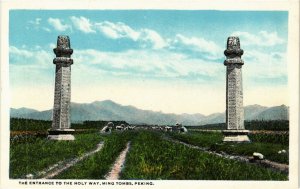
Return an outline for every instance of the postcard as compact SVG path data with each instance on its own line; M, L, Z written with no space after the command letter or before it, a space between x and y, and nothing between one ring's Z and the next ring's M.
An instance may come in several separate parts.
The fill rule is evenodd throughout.
M215 1L145 1L58 1L1 1L1 188L209 188L297 188L298 179L299 117L299 2L278 0L266 2L256 0L236 1L219 0Z

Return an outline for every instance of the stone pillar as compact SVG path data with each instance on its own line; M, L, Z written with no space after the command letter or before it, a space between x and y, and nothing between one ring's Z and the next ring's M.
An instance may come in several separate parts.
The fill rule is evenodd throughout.
M224 137L223 141L226 142L250 142L250 141L247 135L249 131L245 130L244 123L243 95L242 80L242 66L244 62L241 58L243 51L240 47L240 42L238 37L228 37L227 42L227 48L224 52L226 59L223 64L227 67L226 76L226 122L227 130L223 130Z
M57 43L57 47L53 49L56 56L52 62L56 65L55 80L55 87L54 100L52 128L48 132L48 138L54 140L73 140L76 138L71 134L75 131L72 129L70 129L70 108L71 86L71 66L73 63L73 59L70 58L73 51L70 47L70 40L68 36L58 36Z

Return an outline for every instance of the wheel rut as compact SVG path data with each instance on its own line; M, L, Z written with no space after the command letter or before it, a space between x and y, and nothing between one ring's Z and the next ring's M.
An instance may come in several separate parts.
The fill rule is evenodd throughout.
M197 149L207 153L211 154L224 158L235 160L248 163L256 164L263 167L269 168L274 171L278 171L288 174L289 170L289 165L275 162L266 159L262 160L254 160L252 157L248 156L233 155L225 153L226 152L220 152L212 151L207 148L197 146L186 143L182 141L178 140L168 137L164 137L165 139L169 141L187 146L187 147Z
M126 158L126 156L130 148L130 142L131 144L130 140L126 145L126 147L120 154L114 163L110 171L105 177L106 180L118 180L120 176L121 171L124 166Z
M77 164L79 162L94 154L102 149L104 145L104 142L99 142L101 143L98 143L96 148L94 150L90 151L79 157L71 159L65 161L61 161L55 164L50 166L44 170L34 175L30 174L28 175L33 175L29 177L29 178L44 179L50 179L58 175L62 172ZM28 176L26 177L28 178Z

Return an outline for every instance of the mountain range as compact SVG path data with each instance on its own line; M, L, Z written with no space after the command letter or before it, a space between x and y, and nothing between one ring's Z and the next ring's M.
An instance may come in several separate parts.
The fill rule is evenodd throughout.
M207 116L199 113L193 114L178 114L166 113L148 110L139 109L133 106L124 106L109 100L97 101L90 103L71 103L71 122L81 122L87 120L122 120L132 124L148 124L169 125L173 125L176 123L181 123L184 125L200 125L218 123L225 123L225 113L216 113L208 115ZM250 105L244 107L245 116L245 120L288 120L289 108L284 105L271 107L267 107L258 105ZM26 108L20 108L18 109L10 108L10 117L15 118L23 118L45 120L51 120L52 114L52 109L43 111Z

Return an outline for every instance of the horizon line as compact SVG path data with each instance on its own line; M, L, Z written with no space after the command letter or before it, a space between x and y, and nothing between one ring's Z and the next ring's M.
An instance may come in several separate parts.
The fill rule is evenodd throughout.
M104 99L106 100L97 100L90 102L81 102L83 103L77 102L70 102L72 105L72 103L79 104L92 104L98 102L110 101L121 106L130 106L143 111L150 111L157 112L165 114L173 114L178 115L187 114L191 115L196 114L201 114L206 116L219 113L223 113L226 111L226 107L222 112L220 111L216 112L207 114L199 113L201 112L191 113L179 113L169 112L165 112L161 110L155 110L145 109L131 105L125 105L114 101L109 99ZM33 108L31 107L23 107L25 106L17 108L13 107L10 107L10 109L20 109L24 108L33 110L38 111L40 112L45 111L53 110L53 108L41 109L43 110ZM252 104L248 105L243 105L244 108L248 106L255 106L255 105L264 107L269 108L273 107L284 106L289 107L288 105L284 104L269 106L262 105L258 104Z

